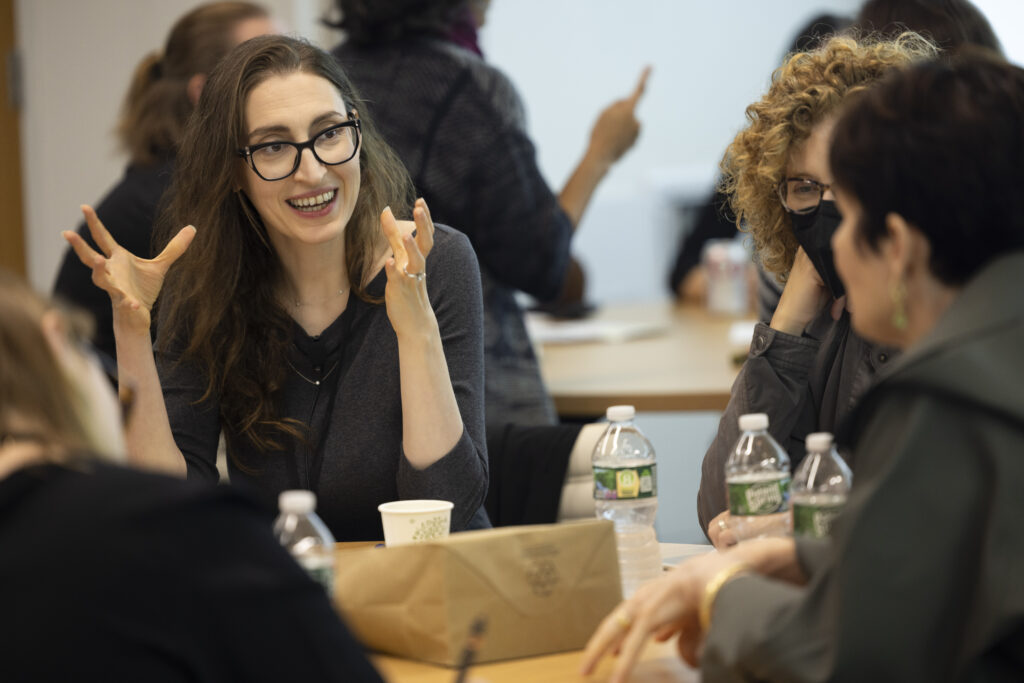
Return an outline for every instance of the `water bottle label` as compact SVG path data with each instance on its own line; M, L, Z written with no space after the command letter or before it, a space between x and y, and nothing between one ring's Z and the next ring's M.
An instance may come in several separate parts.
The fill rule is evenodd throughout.
M790 477L753 481L727 481L730 514L738 516L746 516L772 514L788 510Z
M830 535L833 522L843 508L843 504L831 505L811 505L794 503L793 508L794 534L815 538L824 538Z
M333 599L334 591L334 574L333 565L329 559L313 556L308 557L295 557L299 564L303 567L313 580L320 584L326 592L329 598Z
M625 467L594 467L594 498L598 500L633 499L651 498L657 496L656 464Z

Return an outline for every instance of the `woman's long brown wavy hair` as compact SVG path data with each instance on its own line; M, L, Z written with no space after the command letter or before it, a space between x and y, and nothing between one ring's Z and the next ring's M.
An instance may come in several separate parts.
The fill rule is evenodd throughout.
M283 384L287 367L286 352L291 340L291 321L274 294L282 278L281 264L260 218L240 187L245 162L236 154L247 138L245 104L253 89L272 76L303 72L320 76L335 86L347 108L356 108L361 119L360 188L354 212L344 231L347 270L354 296L379 303L366 293L373 265L386 245L379 228L379 214L389 204L398 216L410 214L414 189L404 166L379 135L348 78L330 55L304 41L282 36L263 36L240 45L212 72L181 143L169 204L158 222L157 245L164 243L182 226L190 223L198 229L193 244L169 272L161 293L157 349L181 351L181 361L194 364L208 377L204 400L219 395L221 422L263 451L280 449L279 435L301 436L301 430L275 413L276 397Z
M209 74L234 45L233 30L244 20L269 16L266 9L254 3L238 1L225 1L201 5L181 17L172 28L162 51L154 51L143 58L135 69L117 126L117 134L124 149L128 151L132 164L154 165L175 151L193 108L187 91L189 79L198 74Z
M739 229L750 233L763 267L782 281L786 279L798 247L789 218L777 194L777 186L784 177L790 155L794 148L808 138L814 126L836 112L845 98L873 84L892 69L918 61L935 58L939 53L934 45L920 36L908 32L891 41L869 38L833 37L815 51L791 54L773 75L768 92L745 110L748 124L727 148L721 164L723 175L719 188L730 196L730 205L736 216Z

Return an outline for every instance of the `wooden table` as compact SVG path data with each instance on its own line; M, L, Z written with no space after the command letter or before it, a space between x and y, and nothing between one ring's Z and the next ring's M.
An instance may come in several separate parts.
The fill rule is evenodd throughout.
M644 323L663 328L661 332L634 339L567 343L541 343L539 350L542 374L560 415L586 417L602 416L609 405L632 404L640 411L719 411L726 407L738 368L733 359L735 352L729 341L729 330L739 319L712 315L702 308L665 302L639 305L618 305L605 307L593 317L599 321Z
M613 667L613 658L606 658L593 675L585 678L578 673L582 651L563 653L477 665L471 668L467 681L495 683L561 683L567 681L578 681L582 683L599 683L608 679ZM700 683L699 673L686 665L675 651L674 640L667 643L649 642L630 680L635 683L654 682ZM371 658L385 680L395 683L453 683L456 670L388 656L376 655Z

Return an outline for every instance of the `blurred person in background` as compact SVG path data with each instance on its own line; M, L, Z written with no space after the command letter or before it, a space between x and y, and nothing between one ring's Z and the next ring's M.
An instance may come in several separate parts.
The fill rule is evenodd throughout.
M467 234L481 264L485 320L486 407L489 434L509 423L530 426L555 424L558 419L539 370L516 295L520 290L543 302L560 299L578 305L583 297L582 271L570 258L570 240L597 186L612 167L635 143L640 129L634 112L647 80L646 70L630 96L613 103L601 112L591 132L588 148L561 192L550 190L537 165L535 147L527 134L523 103L508 77L484 60L476 34L484 22L490 0L336 0L336 19L327 23L345 31L345 40L333 50L380 125L383 134L402 159L436 219Z
M854 24L863 33L875 33L891 38L909 30L919 33L933 42L946 54L953 55L966 46L981 47L1002 55L1002 49L993 29L984 14L968 0L867 0L861 8Z
M3 680L182 681L211 680L278 681L381 681L358 645L338 618L325 593L278 543L271 532L272 511L231 489L126 468L122 420L129 404L119 404L87 341L88 325L46 303L14 276L0 270L0 548L0 595Z
M161 198L171 183L176 152L188 119L198 100L208 75L216 64L235 46L253 37L274 32L275 27L266 9L254 3L230 1L200 5L180 18L171 29L164 48L145 56L135 69L116 130L121 145L129 156L129 163L122 178L95 207L98 215L117 242L133 253L148 257L151 252L152 230ZM72 250L68 247L56 277L54 295L91 313L96 322L93 343L112 377L117 366L110 300L103 291L92 285L90 269L82 264ZM95 248L84 220L77 229L79 235Z
M1024 374L1024 300L1020 295L1024 258L1024 82L1024 71L987 53L965 51L951 63L935 61L901 69L850 102L835 125L830 154L832 189L844 219L833 238L836 267L846 287L853 329L866 339L903 349L903 353L868 392L840 436L857 455L859 470L846 508L835 521L831 539L756 539L687 562L644 588L605 619L588 646L583 667L588 671L605 652L622 651L612 681L623 681L646 639L679 636L678 650L691 665L701 664L703 681L1024 681L1024 541L1020 521L1024 514L1024 389L1019 381Z

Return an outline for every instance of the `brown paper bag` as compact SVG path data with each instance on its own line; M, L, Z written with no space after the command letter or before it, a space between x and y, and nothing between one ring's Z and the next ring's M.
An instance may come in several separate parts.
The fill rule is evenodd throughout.
M480 615L487 619L487 630L475 661L480 662L536 655L582 648L603 617L622 600L613 523L597 519L559 524L511 527L460 533L432 543L388 548L339 549L336 555L335 600L347 623L364 645L375 651L451 666L458 664L472 622Z

